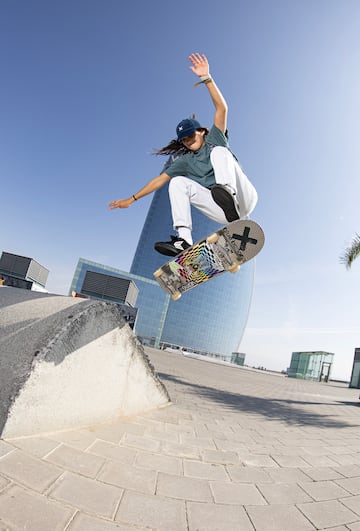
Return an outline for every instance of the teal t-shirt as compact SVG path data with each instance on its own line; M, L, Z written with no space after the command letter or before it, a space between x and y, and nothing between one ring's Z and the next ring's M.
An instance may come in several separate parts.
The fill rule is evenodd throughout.
M165 169L165 173L171 177L180 176L184 176L198 182L204 187L209 188L215 184L215 177L212 165L210 159L210 154L213 147L217 146L221 146L229 148L227 138L223 132L214 125L205 137L205 144L197 152L188 152L175 159L170 166Z

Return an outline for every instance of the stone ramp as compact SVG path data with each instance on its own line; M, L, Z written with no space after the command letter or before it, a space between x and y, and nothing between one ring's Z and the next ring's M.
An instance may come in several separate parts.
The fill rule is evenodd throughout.
M168 404L170 400L167 391L156 375L143 349L122 316L117 305L112 303L45 294L9 287L0 287L0 437L18 437L97 424L136 414Z

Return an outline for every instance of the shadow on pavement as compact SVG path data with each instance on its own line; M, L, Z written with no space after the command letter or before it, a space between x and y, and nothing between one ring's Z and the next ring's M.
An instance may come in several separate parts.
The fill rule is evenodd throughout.
M223 405L225 409L236 410L240 410L244 413L266 417L267 419L285 423L291 426L311 426L325 428L331 428L358 427L360 423L352 423L348 422L343 418L337 417L336 411L332 414L328 413L329 408L335 408L339 406L355 406L357 409L359 404L350 402L337 402L333 403L325 402L318 402L300 401L288 399L273 399L246 395L218 389L189 382L165 373L159 373L158 376L163 380L186 387L186 394L192 393L195 395L199 395L206 399L217 403ZM314 409L319 408L319 412L306 410L306 407ZM321 409L324 405L327 409L327 413L321 413ZM350 412L353 414L354 410Z

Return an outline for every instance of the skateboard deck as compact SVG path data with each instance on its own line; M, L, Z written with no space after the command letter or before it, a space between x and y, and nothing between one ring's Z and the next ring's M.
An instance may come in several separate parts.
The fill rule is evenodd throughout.
M250 260L258 254L264 245L264 232L256 222L249 220L236 220L218 230L180 253L154 272L154 276L161 287L175 300L179 299L183 293L207 281L228 271L234 273L239 270L241 265Z

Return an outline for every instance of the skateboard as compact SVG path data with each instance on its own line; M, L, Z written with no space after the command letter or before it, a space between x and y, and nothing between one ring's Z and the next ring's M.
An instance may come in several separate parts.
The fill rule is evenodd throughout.
M262 248L265 240L263 230L256 222L249 220L236 220L218 230L180 253L154 272L154 276L161 287L170 294L173 300L178 300L183 293L207 281L228 271L234 273L238 271L241 265L250 260L258 254Z

